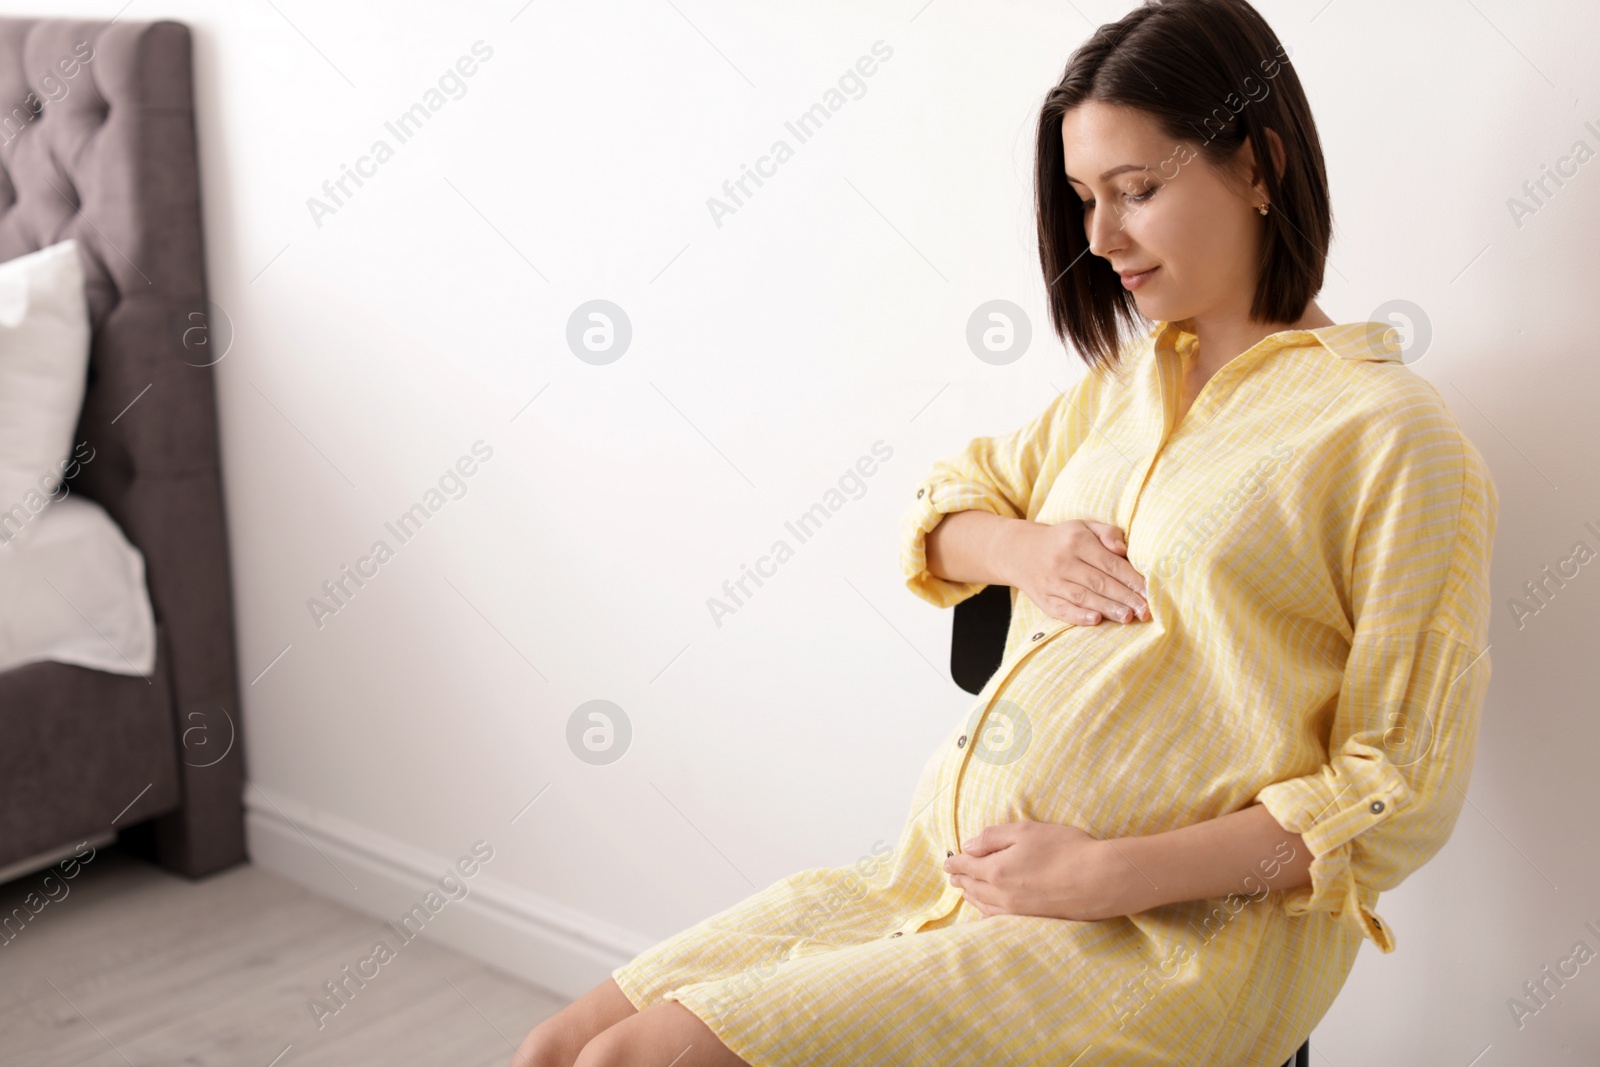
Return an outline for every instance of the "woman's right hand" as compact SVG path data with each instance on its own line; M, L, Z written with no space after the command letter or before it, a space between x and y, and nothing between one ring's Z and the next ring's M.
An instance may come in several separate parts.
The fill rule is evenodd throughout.
M1008 550L1007 566L1014 585L1049 616L1079 625L1097 625L1105 616L1127 622L1150 617L1143 578L1126 559L1126 540L1122 529L1106 523L1082 520L1070 520L1054 525L1026 522L1016 523Z

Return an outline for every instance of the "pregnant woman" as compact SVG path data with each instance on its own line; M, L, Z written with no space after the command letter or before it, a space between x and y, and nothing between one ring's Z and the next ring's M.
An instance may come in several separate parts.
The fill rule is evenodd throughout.
M913 487L900 553L910 590L948 607L995 583L1015 589L1004 661L925 766L897 841L860 849L859 862L797 872L646 950L528 1036L514 1062L529 1065L1176 1065L1272 1067L1288 1059L1333 1002L1364 940L1393 952L1396 936L1374 905L1445 844L1462 809L1489 672L1487 575L1498 501L1488 470L1435 388L1402 362L1394 330L1382 322L1333 323L1317 306L1332 226L1324 162L1304 91L1274 33L1245 0L1169 0L1140 7L1078 48L1041 111L1036 152L1038 235L1054 327L1090 365L1076 384L1015 433L976 439Z

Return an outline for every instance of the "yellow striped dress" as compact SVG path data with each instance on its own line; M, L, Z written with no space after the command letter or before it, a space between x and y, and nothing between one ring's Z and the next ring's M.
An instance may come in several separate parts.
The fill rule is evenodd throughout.
M1490 668L1488 568L1499 499L1487 467L1436 389L1403 362L1391 327L1374 321L1274 333L1218 369L1174 427L1180 376L1197 340L1187 320L1160 323L1126 349L1117 373L1089 371L1017 432L973 440L913 487L899 553L909 589L944 608L983 588L933 577L925 567L925 537L945 513L976 509L1052 525L1072 518L1106 521L1126 530L1128 560L1146 579L1151 620L1078 625L1051 618L1017 591L1002 665L926 762L899 838L846 865L801 870L646 950L611 974L636 1008L677 999L750 1065L1092 1064L1269 1067L1288 1059L1333 1002L1364 939L1393 952L1396 934L1374 911L1379 892L1397 886L1447 842L1464 801ZM1239 810L1259 801L1313 853L1310 885L1282 891L1240 872L1240 892L1096 922L978 912L942 871L943 859L986 825L1025 820L1071 824L1101 839L1163 832Z

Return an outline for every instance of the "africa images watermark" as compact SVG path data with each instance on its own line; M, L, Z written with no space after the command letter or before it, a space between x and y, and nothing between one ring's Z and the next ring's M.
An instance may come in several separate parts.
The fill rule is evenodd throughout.
M467 479L477 472L479 462L485 463L494 455L492 447L480 438L472 444L470 450L477 460L464 454L437 479L437 487L430 487L421 498L393 522L385 522L384 526L395 538L399 547L409 543L431 517L439 512L449 500L460 500L468 491ZM317 629L323 629L326 619L349 605L361 588L380 573L380 567L396 556L397 548L391 548L386 539L376 539L367 553L356 560L354 565L341 565L339 575L322 583L323 597L307 597L306 606Z
M1511 596L1507 602L1519 630L1525 629L1529 618L1538 614L1550 605L1567 583L1579 577L1581 568L1596 557L1596 550L1580 537L1573 545L1568 556L1556 560L1553 573L1550 563L1541 568L1543 578L1526 580L1522 585L1526 599ZM1595 537L1600 545L1600 528L1592 521L1584 523L1582 528Z
M1243 97L1236 91L1230 91L1203 121L1204 131L1196 128L1197 140L1207 145L1217 137L1236 116L1250 103L1259 103L1270 95L1270 82L1278 76L1284 66L1289 64L1293 49L1280 43L1275 55L1259 60L1258 64L1263 80L1258 82L1254 76L1247 76L1240 87ZM1154 169L1162 178L1169 181L1175 179L1183 166L1200 157L1186 142L1174 145L1172 152ZM1119 219L1124 220L1138 213L1145 205L1146 201L1136 201L1116 205Z
M1236 483L1204 511L1186 518L1182 529L1187 538L1176 542L1154 562L1150 572L1163 578L1170 577L1189 560L1199 545L1225 527L1224 521L1264 494L1264 486L1282 464L1293 458L1295 451L1292 445L1279 441L1274 443L1269 453L1262 456L1237 479Z
M494 858L494 850L485 840L473 842L470 854L461 857L436 880L438 890L430 889L422 901L416 902L397 920L386 923L386 928L394 934L395 945L391 946L388 938L379 938L374 942L371 953L354 964L341 967L340 975L322 984L325 997L315 996L307 999L307 1007L320 1030L326 1026L326 1020L344 1010L365 985L380 975L382 967L397 958L400 950L421 935L427 923L441 912L447 904L465 899L470 891L464 879L475 877L481 864L486 864Z
M93 47L87 41L77 41L70 55L60 57L38 77L38 84L49 102L58 103L67 96L71 88L71 82L95 56ZM44 103L33 90L29 88L20 105L14 105L9 113L0 118L0 144L8 145L27 128L43 111Z
M463 54L438 77L436 85L425 90L420 99L393 119L384 123L384 127L395 140L397 146L405 144L421 130L425 124L451 100L460 100L468 91L465 79L477 73L480 63L486 63L494 54L494 49L481 39L470 45L471 56ZM395 156L396 148L380 137L371 144L368 153L357 158L354 167L341 163L341 173L337 178L325 180L322 186L324 199L314 195L307 198L306 203L312 221L318 229L323 228L323 217L335 214L355 194L346 183L353 183L357 190L377 174L379 165L387 162Z
M886 62L895 54L892 48L879 38L870 48L872 55L863 55L837 79L836 87L828 87L819 101L783 126L801 146L806 143L850 100L859 100L867 91L866 79L877 72L879 61ZM714 225L720 229L725 217L735 214L754 195L747 183L753 182L757 189L765 185L763 179L777 175L777 167L795 157L796 149L781 137L773 142L767 154L758 157L753 168L747 164L741 164L741 174L735 179L724 180L721 191L725 200L715 196L707 197L706 206Z
M1526 1028L1526 1019L1538 1014L1555 1001L1568 982L1578 977L1581 968L1596 957L1596 950L1580 939L1576 941L1570 954L1558 960L1553 968L1548 964L1542 967L1537 978L1523 982L1522 992L1526 999L1514 996L1507 999L1506 1006L1519 1030ZM1583 926L1600 941L1600 928L1592 921L1586 921Z
M1521 189L1524 198L1513 196L1507 198L1506 204L1515 228L1521 229L1526 219L1535 215L1551 201L1566 186L1567 182L1577 177L1580 168L1596 157L1596 148L1581 136L1576 140L1567 154L1558 158L1553 169L1549 164L1541 164L1541 172L1538 177L1524 182ZM1600 129L1593 120L1584 122L1584 128L1600 143Z
M841 882L814 901L802 912L790 918L789 923L774 939L774 950L780 939L795 938L795 944L766 960L743 970L718 983L710 1002L721 1014L748 998L765 982L777 974L782 965L792 957L799 941L816 933L835 913L866 896L872 879L892 860L896 848L880 838L873 843L870 850L848 867Z
M1274 850L1275 856L1261 860L1258 865L1263 877L1259 883L1253 873L1246 875L1242 883L1249 892L1242 894L1232 891L1207 916L1199 929L1189 924L1200 936L1197 948L1207 944L1238 914L1249 904L1261 901L1273 890L1268 882L1277 875L1283 866L1294 859L1297 850L1287 841L1279 841ZM1113 1007L1119 1030L1155 1000L1151 993L1160 991L1160 984L1176 978L1184 964L1196 958L1196 949L1180 944L1155 968L1143 967L1140 974L1127 980L1116 996L1127 996L1129 1006ZM1259 884L1259 893L1251 884Z
M96 450L85 441L75 446L72 457L57 462L57 469L40 476L38 490L30 488L18 502L5 511L0 511L0 545L7 543L21 532L23 528L51 502L65 498L71 492L67 482L76 477L84 465L94 459ZM86 456L81 453L86 447L90 453Z
M76 877L86 865L96 857L96 849L85 840L71 856L55 864L61 871L48 871L41 880L42 897L38 891L31 891L25 895L20 907L14 908L11 914L0 917L0 948L7 947L50 904L63 902L71 891L66 882ZM83 855L86 848L89 855Z
M866 480L878 470L878 464L892 458L893 449L880 439L871 444L870 455L863 455L838 478L837 488L828 488L819 500L793 521L786 522L785 527L800 545L809 541L821 527L851 500L859 500L867 491ZM774 541L768 553L757 558L754 570L742 563L740 577L723 582L722 593L731 604L715 595L707 598L706 605L715 626L721 628L724 617L735 614L754 594L745 584L752 581L758 588L764 585L763 579L775 577L778 566L793 558L796 550L782 537Z

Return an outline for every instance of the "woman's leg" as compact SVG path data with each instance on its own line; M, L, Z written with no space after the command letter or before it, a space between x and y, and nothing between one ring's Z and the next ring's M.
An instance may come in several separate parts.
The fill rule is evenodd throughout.
M700 1018L681 1003L668 999L622 1020L595 1036L582 1050L575 1067L748 1067L747 1063L726 1047Z
M575 1001L535 1026L520 1045L509 1067L572 1067L579 1053L590 1040L612 1025L638 1012L613 979L607 978Z

